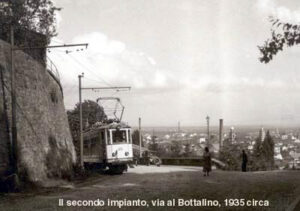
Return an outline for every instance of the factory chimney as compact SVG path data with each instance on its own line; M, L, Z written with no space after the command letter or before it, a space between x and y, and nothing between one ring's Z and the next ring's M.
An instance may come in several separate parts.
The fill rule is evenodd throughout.
M219 122L219 144L220 150L223 145L223 119L220 119Z

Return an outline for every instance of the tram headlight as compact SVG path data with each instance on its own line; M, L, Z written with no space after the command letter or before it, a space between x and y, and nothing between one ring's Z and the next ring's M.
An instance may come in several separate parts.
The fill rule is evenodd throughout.
M125 152L125 156L128 156L129 154L129 152Z
M117 155L117 151L112 153L112 157L118 156Z

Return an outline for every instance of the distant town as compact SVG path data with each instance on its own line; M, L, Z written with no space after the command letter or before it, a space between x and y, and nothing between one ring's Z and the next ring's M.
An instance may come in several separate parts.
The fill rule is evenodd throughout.
M267 132L268 130L274 142L274 155L275 167L278 169L295 169L300 168L300 132L299 128L287 128L269 127L269 128L250 126L243 126L239 127L225 127L225 128L222 138L223 145L229 144L235 146L240 150L245 149L249 154L253 153L254 147L257 140L264 141ZM146 127L143 131L143 142L144 146L150 149L159 156L164 157L198 157L202 156L204 148L207 146L207 139L208 135L205 127L182 127L184 128L166 127L157 128ZM210 146L211 150L217 158L220 151L220 144L218 128L212 126L210 136Z

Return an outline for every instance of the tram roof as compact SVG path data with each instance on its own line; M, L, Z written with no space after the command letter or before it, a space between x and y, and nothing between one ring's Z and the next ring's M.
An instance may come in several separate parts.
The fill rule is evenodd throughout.
M102 123L98 122L91 126L88 130L87 130L82 133L85 135L87 135L98 131L104 129L108 129L125 128L132 128L129 125L123 122L114 122L107 124L109 123Z

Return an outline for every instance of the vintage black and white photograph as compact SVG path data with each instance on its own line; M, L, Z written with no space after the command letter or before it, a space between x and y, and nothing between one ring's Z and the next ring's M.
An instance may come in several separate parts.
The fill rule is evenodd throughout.
M300 2L296 0L0 0L0 210L12 211L53 210L208 210L245 210L300 211L300 44Z

